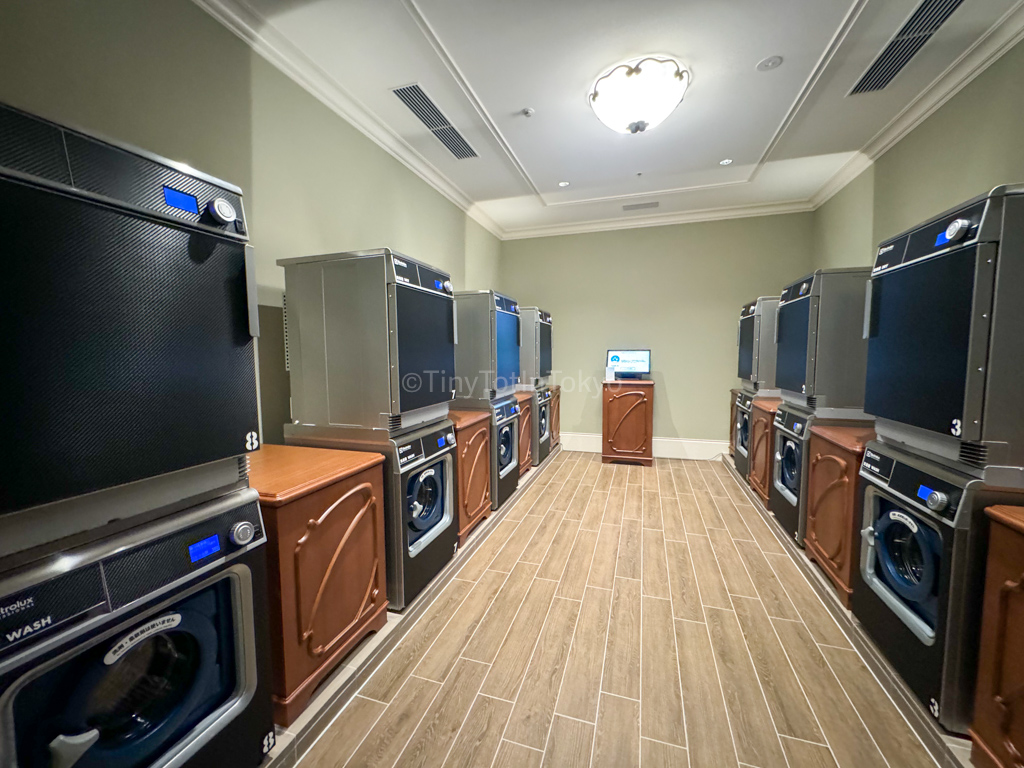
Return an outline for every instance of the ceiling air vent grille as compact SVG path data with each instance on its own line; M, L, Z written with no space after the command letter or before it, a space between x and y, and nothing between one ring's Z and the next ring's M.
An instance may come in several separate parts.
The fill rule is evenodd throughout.
M867 93L884 89L899 73L942 25L956 10L964 0L924 0L900 29L852 89L851 94Z
M658 202L647 202L645 203L627 204L622 206L623 211L632 211L656 208L661 204Z
M464 159L478 157L475 152L418 84L414 84L392 90L393 92L448 149L457 159Z

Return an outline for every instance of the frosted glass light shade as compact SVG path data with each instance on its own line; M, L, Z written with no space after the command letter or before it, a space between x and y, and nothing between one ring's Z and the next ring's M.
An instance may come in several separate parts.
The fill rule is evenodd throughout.
M652 129L669 117L682 100L691 79L690 71L672 58L647 57L632 63L618 65L596 79L590 95L590 103L599 120L614 131L625 134L638 133Z

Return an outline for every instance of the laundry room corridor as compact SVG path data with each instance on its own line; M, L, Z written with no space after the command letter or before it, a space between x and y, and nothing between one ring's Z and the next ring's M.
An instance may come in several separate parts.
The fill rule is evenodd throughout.
M562 451L541 473L301 761L302 768L389 766L572 766L725 768L729 766L871 768L924 768L935 763L722 462L657 459L653 468L601 464L599 455Z

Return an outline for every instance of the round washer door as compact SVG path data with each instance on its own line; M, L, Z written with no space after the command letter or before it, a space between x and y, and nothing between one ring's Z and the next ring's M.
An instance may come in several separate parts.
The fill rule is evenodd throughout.
M414 532L425 532L442 520L444 513L443 473L443 464L439 462L416 473L409 478L407 492L407 523Z
M781 477L784 485L795 494L799 494L801 478L801 446L797 441L783 437L783 443L781 465Z
M503 469L509 465L513 459L514 439L513 426L514 422L511 422L499 428L498 441L498 460L499 468Z
M749 435L749 423L750 415L742 411L739 422L739 432L738 437L739 443L744 449L748 449Z
M876 550L884 581L902 598L910 602L921 603L929 598L939 576L941 544L938 533L914 515L901 509L889 507L880 517L875 526Z
M25 686L18 694L14 705L20 767L33 768L67 765L76 768L132 768L147 765L165 755L192 728L230 697L235 687L234 636L230 592L226 580L197 593L175 607L128 628L126 632L75 657Z
M549 406L546 404L541 406L539 410L538 425L539 433L542 437L548 434L548 410Z

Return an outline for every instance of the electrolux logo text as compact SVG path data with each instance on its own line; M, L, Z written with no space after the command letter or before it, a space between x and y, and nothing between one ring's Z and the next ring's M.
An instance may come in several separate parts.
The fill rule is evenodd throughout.
M15 602L5 606L0 606L0 619L7 618L35 606L34 596L17 600Z

